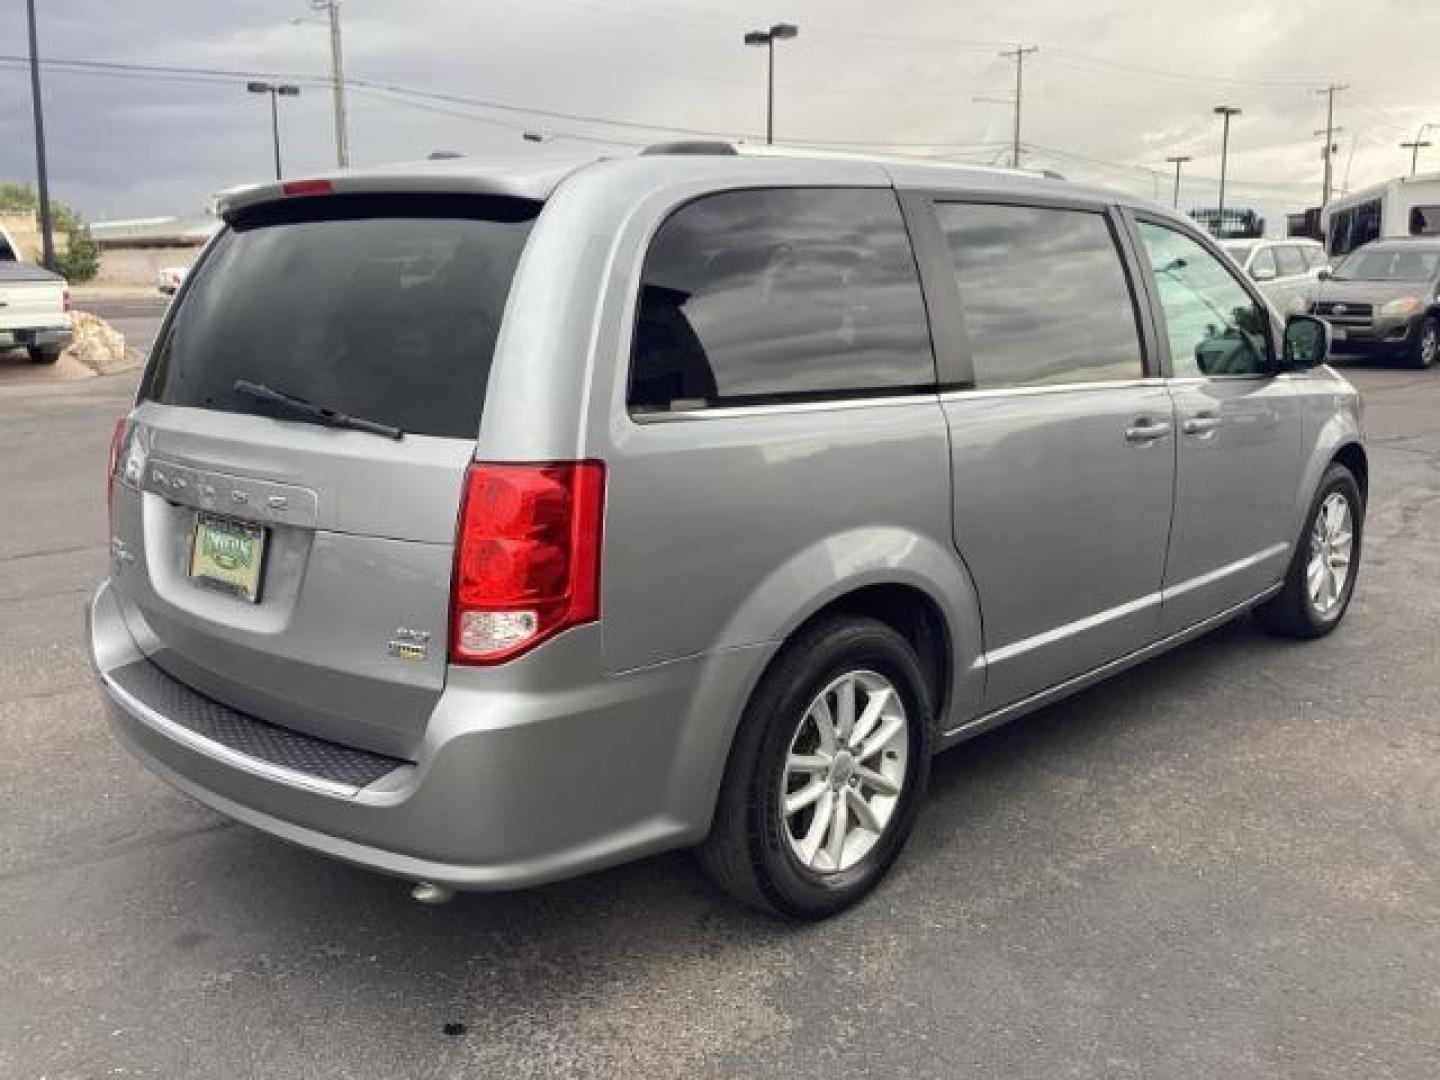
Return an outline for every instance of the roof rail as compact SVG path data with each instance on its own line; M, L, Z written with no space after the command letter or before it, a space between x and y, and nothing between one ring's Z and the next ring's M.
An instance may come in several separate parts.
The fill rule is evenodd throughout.
M738 153L732 143L716 140L687 140L658 143L645 147L641 152L641 156L680 155L716 155L729 156Z

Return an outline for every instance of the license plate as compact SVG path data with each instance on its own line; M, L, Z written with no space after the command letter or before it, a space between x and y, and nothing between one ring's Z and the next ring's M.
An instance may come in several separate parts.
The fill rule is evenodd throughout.
M201 514L197 519L192 545L189 573L192 579L253 603L258 602L266 534L264 527L230 519Z

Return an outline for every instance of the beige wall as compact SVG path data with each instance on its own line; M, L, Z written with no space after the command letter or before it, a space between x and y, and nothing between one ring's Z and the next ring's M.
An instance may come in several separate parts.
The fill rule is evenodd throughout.
M19 247L17 255L21 261L39 263L42 249L37 215L31 212L19 213L0 213L0 225L14 240ZM66 250L67 238L64 233L56 231L52 237L57 253L62 253Z
M185 247L174 246L149 248L102 248L99 271L94 284L154 286L160 267L191 266L202 248L196 246Z
M36 215L28 213L0 213L0 226L15 242L19 249L16 253L21 261L38 261L41 246Z

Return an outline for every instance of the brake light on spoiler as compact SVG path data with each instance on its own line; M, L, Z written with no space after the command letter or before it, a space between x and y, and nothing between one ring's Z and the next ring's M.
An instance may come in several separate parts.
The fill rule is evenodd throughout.
M330 180L318 179L286 181L281 185L284 195L297 196L331 194L333 190L333 185Z

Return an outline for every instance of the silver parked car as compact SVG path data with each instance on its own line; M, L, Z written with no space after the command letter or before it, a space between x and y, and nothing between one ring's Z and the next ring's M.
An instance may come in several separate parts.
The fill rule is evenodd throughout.
M224 226L180 289L154 349L133 410L116 427L110 481L112 573L90 607L90 646L117 733L159 776L223 813L306 847L420 883L417 895L528 886L686 845L735 896L801 918L821 918L858 900L888 870L912 828L933 753L1159 653L1252 608L1277 633L1309 639L1336 627L1356 585L1368 475L1356 391L1327 366L1328 326L1306 315L1282 325L1218 248L1185 218L1126 197L1029 174L677 146L623 160L455 160L246 189L223 200Z
M1221 241L1221 246L1255 282L1262 293L1283 315L1308 311L1320 286L1321 274L1330 267L1323 245L1305 238L1282 239L1242 239Z

